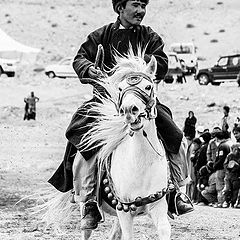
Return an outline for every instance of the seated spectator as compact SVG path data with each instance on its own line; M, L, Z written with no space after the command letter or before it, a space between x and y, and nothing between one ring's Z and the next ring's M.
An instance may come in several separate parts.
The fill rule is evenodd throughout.
M218 201L217 197L216 182L216 172L211 173L208 179L208 185L204 187L204 188L201 192L202 196L208 201L208 205L211 206L212 206L216 205Z
M225 163L224 161L224 166L226 171L224 181L225 181L225 185L223 191L223 192L225 196L225 202L223 203L223 207L229 207L230 204L233 207L239 207L240 209L240 204L237 200L238 196L238 193L240 189L240 143L239 143L232 145L232 152L228 154Z

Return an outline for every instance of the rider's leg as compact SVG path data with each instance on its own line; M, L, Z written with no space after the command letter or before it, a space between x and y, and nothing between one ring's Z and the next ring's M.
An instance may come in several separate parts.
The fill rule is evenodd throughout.
M82 207L82 212L81 229L93 229L97 227L98 223L101 219L101 214L100 214L96 200L96 196L97 172L97 162L95 154L98 152L98 148L90 149L92 150L81 151L82 143L82 138L91 128L94 122L97 114L91 111L91 103L98 101L94 98L89 101L83 104L77 111L73 116L71 121L67 129L66 134L67 139L78 149L82 152L77 155L81 156L78 161L74 160L73 167L73 182L74 188L76 195L76 199Z
M179 193L182 193L180 192L186 193L186 185L190 180L187 161L186 157L187 143L186 139L184 138L183 137L179 151L177 154L169 153L168 154L167 153L169 162L170 178L176 188L177 189L170 194L169 207L169 211L173 213L177 213L181 215L182 214L187 213L193 210L193 206L192 205L186 197ZM176 202L176 209L175 206L175 202L173 201L173 197L174 198ZM176 199L175 199L176 193L177 195Z
M98 208L96 200L96 196L97 174L97 159L95 155L91 158L86 161L80 153L79 151L74 159L73 168L73 183L75 194L75 201L80 205L82 217L81 224L81 229L83 230L90 229L94 229L98 227L98 223L101 219L101 215Z

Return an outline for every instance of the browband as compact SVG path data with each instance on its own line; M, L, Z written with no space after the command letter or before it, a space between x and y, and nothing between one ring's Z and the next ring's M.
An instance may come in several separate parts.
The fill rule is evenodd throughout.
M124 78L124 80L125 78L128 84L134 86L132 85L137 85L139 83L144 79L148 80L149 82L153 83L152 79L147 75L141 72L134 72L127 74Z

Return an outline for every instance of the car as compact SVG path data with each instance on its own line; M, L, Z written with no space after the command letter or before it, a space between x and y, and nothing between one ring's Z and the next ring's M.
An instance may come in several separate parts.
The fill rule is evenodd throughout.
M175 52L178 56L179 59L184 61L186 66L187 73L190 74L195 74L197 70L198 66L198 63L196 53L196 48L194 44L195 43L189 42L187 43L174 43L170 45L170 50L171 52Z
M229 55L221 56L213 67L207 68L199 69L195 77L196 81L197 79L199 83L201 85L206 85L210 83L213 85L219 85L223 82L226 82L237 81L237 75L239 74L240 70L240 54L236 54L232 55Z
M14 77L16 72L18 61L19 60L14 59L10 59L0 58L0 77L3 74L7 75L9 77Z
M49 65L45 67L45 73L49 78L53 78L57 77L62 78L73 78L78 77L74 70L72 65L73 59L73 57L66 57L59 61L58 63Z
M177 81L177 78L182 76L183 72L182 66L180 61L176 53L172 52L166 52L166 54L168 57L168 71L164 79L164 82L169 83L174 83L172 82Z

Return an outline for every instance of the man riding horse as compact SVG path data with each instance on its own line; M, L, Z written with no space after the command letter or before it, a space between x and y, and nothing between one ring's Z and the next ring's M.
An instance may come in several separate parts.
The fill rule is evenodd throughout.
M105 71L112 69L115 63L114 55L119 54L126 54L130 44L136 53L139 46L145 51L144 60L149 62L153 54L157 61L157 70L156 79L159 80L163 79L168 69L168 60L166 55L163 51L164 44L160 36L149 27L140 25L145 15L147 5L150 0L112 0L113 8L118 15L117 21L104 26L91 33L86 40L81 46L73 62L73 66L80 79L83 84L89 83L93 85L93 98L86 103L92 103L100 101L98 95L107 95L106 91L101 85L96 83L104 74L102 69L96 68L94 64L99 44L103 45L104 51L103 63ZM90 104L85 103L76 111L66 132L66 136L68 141L63 161L55 173L49 180L52 185L60 191L66 192L74 188L75 194L75 200L81 202L84 206L83 211L84 215L81 221L81 229L92 229L96 228L101 217L98 210L96 202L97 168L96 158L92 158L97 153L99 149L81 151L81 141L83 136L91 127L94 118L91 118ZM169 108L165 106L158 101L156 123L158 134L163 143L168 156L170 173L170 178L179 192L179 187L186 185L188 178L188 172L184 148L185 140L181 131L172 120L172 114ZM193 210L192 205L178 197L176 202L177 210L172 206L168 209L172 212L182 214ZM84 159L75 169L82 169L80 177L78 172L74 173L72 169L75 154L79 150ZM89 78L97 80L93 82L89 81ZM80 182L80 184L74 184L75 180Z

